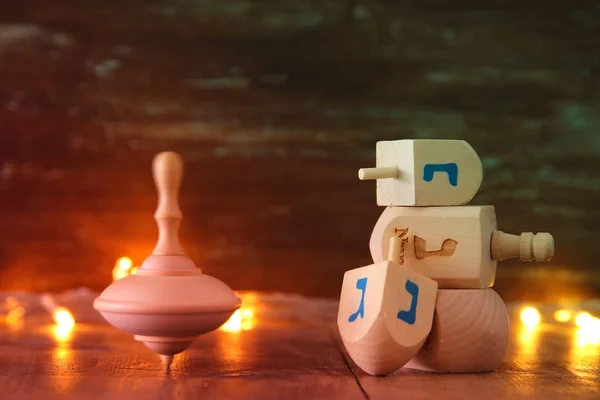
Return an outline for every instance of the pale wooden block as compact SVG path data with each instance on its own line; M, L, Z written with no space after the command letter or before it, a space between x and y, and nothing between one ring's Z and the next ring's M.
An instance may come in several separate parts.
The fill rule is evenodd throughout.
M439 288L484 288L493 286L495 278L497 262L491 258L491 237L496 228L495 210L493 206L459 206L457 207L388 207L382 213L373 230L370 241L370 249L374 262L385 260L388 253L390 237L397 236L402 242L400 253L392 260L438 282Z
M377 179L377 204L381 206L449 206L466 204L475 196L481 185L483 177L483 169L481 161L474 149L464 140L424 140L413 140L379 141L376 145L376 168L364 168L359 171L359 179Z
M509 344L509 319L505 304L497 293L492 289L461 290L439 289L437 297L435 314L431 333L421 350L406 366L408 368L440 372L460 373L493 371L498 368L504 359Z
M437 287L437 283L409 269L392 262L386 261L347 271L344 276L337 322L344 346L355 363L366 372L372 375L384 375L400 368L417 353L431 330Z

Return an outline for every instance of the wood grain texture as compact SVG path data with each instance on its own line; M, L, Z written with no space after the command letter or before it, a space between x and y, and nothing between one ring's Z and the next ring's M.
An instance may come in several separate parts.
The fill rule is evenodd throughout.
M162 152L155 155L152 164L152 172L158 196L158 204L154 216L159 229L158 241L152 253L156 255L181 255L185 254L179 240L179 228L182 215L179 203L179 194L184 172L183 160L180 155L174 152Z
M432 330L425 344L419 353L408 363L406 367L431 371L459 373L494 371L502 362L506 354L509 338L509 322L506 307L503 301L493 289L463 290L440 289L438 293Z
M252 304L254 316L246 330L231 332L220 330L202 337L183 355L175 357L171 373L166 375L159 359L128 335L106 325L78 323L69 338L60 341L53 333L48 319L29 322L22 326L0 325L0 382L2 400L68 399L72 400L169 399L305 399L310 398L383 400L400 398L421 399L439 398L448 399L483 398L491 400L543 398L547 400L596 400L600 394L600 348L579 343L577 332L567 326L544 323L533 332L525 330L518 324L518 307L509 307L512 322L510 343L506 359L496 372L477 374L437 374L403 368L385 377L373 377L361 371L344 352L335 323L338 305L336 301L281 294L241 293L247 304ZM542 314L544 321L551 321L552 304ZM589 310L599 315L599 308Z

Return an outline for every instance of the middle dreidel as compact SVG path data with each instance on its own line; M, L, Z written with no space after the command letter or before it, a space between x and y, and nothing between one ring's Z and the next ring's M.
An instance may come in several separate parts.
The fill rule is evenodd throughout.
M422 347L431 330L438 286L437 282L422 275L391 260L397 260L401 251L402 241L396 236L391 236L389 243L388 260L347 271L344 276L337 321L340 334L345 347L350 356L359 367L371 375L383 375L394 371L405 365Z

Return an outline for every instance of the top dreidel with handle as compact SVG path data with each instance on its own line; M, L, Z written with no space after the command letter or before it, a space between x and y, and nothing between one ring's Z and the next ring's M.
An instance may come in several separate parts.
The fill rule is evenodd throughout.
M376 143L376 168L363 168L359 170L359 180L377 180L377 204L381 206L457 206L466 204L475 196L481 185L483 177L483 169L481 161L474 149L467 142L460 140L398 140L394 141L381 141Z
M467 289L492 287L495 279L497 262L510 258L519 258L524 261L549 261L554 253L554 239L547 233L511 235L497 230L497 224L494 206L472 206L466 205L477 193L482 183L483 171L481 160L473 148L463 140L407 140L381 141L376 144L376 168L361 168L358 173L360 180L377 180L377 204L386 207L373 229L369 244L372 257L376 263L386 259L388 253L389 237L396 236L402 240L397 260L392 260L437 281L440 288Z

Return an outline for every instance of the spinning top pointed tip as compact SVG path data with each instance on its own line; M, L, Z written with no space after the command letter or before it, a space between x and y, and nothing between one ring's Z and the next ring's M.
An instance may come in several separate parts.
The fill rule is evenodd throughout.
M161 360L164 365L166 370L170 370L174 357L173 355L162 355L161 353L160 358Z

